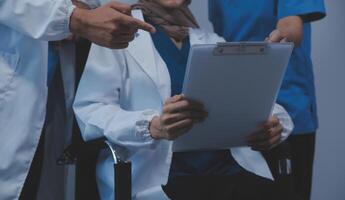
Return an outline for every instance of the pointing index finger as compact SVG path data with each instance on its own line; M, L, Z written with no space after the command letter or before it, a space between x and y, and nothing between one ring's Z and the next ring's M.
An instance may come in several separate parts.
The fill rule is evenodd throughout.
M131 16L125 15L124 14L121 22L120 22L121 24L126 26L135 28L144 30L145 31L152 33L154 33L156 30L153 26L145 22L135 18Z

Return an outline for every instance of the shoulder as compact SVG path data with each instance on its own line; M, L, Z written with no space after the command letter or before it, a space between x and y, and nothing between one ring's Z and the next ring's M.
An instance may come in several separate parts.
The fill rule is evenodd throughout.
M220 42L225 42L225 38L221 37L212 31L210 31L203 29L200 28L196 29L192 29L192 27L189 31L190 34L191 44L214 44Z

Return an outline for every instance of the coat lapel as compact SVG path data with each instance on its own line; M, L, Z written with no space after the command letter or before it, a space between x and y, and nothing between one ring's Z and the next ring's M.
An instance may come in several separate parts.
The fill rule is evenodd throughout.
M138 30L138 35L135 40L131 42L127 50L130 55L150 78L156 86L159 93L163 102L169 96L171 92L170 87L170 79L169 72L164 62L160 56L155 55L155 48L151 36L148 32L142 30ZM197 44L207 44L220 42L224 41L214 34L206 34L202 31L198 29L190 29L190 42L191 46ZM138 18L136 19L144 20L141 10L134 10L132 13L133 17Z
M138 31L138 36L136 37L134 41L132 41L127 49L130 55L134 58L137 63L145 72L152 80L156 85L158 85L157 78L157 70L154 52L154 48L151 36L148 32L141 30ZM141 11L135 9L132 13L133 17L138 18L136 19L144 20Z

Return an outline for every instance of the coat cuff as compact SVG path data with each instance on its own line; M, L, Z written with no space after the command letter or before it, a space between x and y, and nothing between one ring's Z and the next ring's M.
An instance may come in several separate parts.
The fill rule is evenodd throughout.
M143 141L148 142L154 140L151 136L151 134L149 128L151 122L154 117L159 116L159 113L155 111L151 110L145 110L147 111L143 111L142 114L141 119L136 122L135 127L135 131L136 137Z
M64 24L63 24L65 32L70 34L71 33L70 28L70 23L71 17L73 12L76 7L77 6L73 5L72 1L68 0L64 0L66 1L66 10L65 8L66 17L64 21Z
M86 4L92 9L94 9L100 6L101 6L100 1L98 0L78 0L81 2Z
M290 116L286 110L280 105L279 104L275 104L272 115L276 116L279 120L282 126L283 126L283 130L281 140L280 142L282 142L286 140L289 136L293 130L294 126L293 122Z

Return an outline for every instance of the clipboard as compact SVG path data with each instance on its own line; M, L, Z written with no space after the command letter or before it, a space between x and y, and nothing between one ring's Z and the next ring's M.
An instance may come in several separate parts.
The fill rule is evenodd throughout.
M256 130L258 126L267 120L270 116L274 105L294 46L293 43L274 43L270 44L263 42L242 42L238 43L225 43L198 45L192 46L189 55L183 89L183 94L188 98L202 102L209 113L208 117L204 122L197 124L187 133L175 140L173 144L173 152L179 152L204 150L227 149L233 147L246 146L245 137Z

